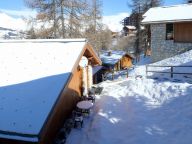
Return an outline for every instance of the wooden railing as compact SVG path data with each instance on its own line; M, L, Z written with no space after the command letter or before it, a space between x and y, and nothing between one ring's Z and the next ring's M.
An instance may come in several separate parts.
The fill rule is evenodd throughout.
M115 72L119 72L119 70L114 70L107 72L104 74L102 74L102 81L108 80L107 79L108 74L111 74L111 79L114 80L115 78ZM129 76L129 71L130 69L134 69L134 67L129 67L131 68L127 67L122 70L127 71L121 74L122 75L126 75L127 79Z
M155 73L159 73L170 74L171 78L173 78L173 75L176 74L188 75L192 75L192 66L186 66L188 65L184 66L170 66L166 65L168 66L153 65L146 65L146 75L147 77L149 72ZM191 72L187 73L183 72L174 72L174 68L177 67L182 67L180 68L185 67L191 68ZM149 67L160 67L167 68L165 67L170 68L170 71L163 71L149 70Z

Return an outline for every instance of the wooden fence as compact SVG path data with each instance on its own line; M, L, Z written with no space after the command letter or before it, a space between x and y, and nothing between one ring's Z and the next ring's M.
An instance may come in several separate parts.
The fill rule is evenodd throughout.
M102 74L102 81L108 80L106 79L109 77L107 77L110 73L111 75L111 79L114 80L115 78L115 72L120 72L117 70L118 71L113 70L108 72L107 72L104 74ZM127 68L123 69L127 71L123 74L120 75L126 75L127 79L129 76L129 69L134 69L132 68L125 67Z
M166 65L168 66L153 65L146 65L146 75L147 77L149 72L155 73L159 73L170 74L171 78L173 78L173 75L176 74L188 75L192 75L192 71L188 73L182 72L174 72L174 68L178 67L177 68L179 67L184 68L182 67L187 67L192 69L192 66L186 66L188 65L184 66L170 66ZM163 68L161 67L166 68L170 68L170 71L161 71L149 70L149 67L159 67Z

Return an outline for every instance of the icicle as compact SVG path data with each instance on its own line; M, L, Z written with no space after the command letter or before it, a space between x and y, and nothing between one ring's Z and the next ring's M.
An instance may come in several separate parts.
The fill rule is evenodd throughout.
M93 82L93 77L92 74L93 76L92 71L92 66L90 65L88 65L88 90L92 90L91 89Z
M87 72L86 67L83 67L82 71L83 69L82 73L83 77L83 96L87 96L88 92L87 85Z

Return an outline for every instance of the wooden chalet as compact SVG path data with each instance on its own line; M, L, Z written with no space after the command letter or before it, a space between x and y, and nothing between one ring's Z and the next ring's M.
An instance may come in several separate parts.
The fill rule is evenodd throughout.
M79 39L63 40L58 39L54 40L6 40L0 41L0 79L1 77L0 86L0 144L28 144L32 143L41 144L52 144L57 133L63 124L65 119L69 116L76 105L82 94L82 67L83 63L87 67L82 58L87 58L87 63L91 66L96 66L101 64L101 62L91 46L87 43L85 39Z
M188 4L183 4L170 6L156 7L150 9L143 15L144 19L143 18L142 23L148 30L149 28L149 43L152 54L151 54L153 62L157 61L174 56L175 55L182 53L191 49L192 49L192 4L190 3Z
M136 27L134 26L128 25L123 27L124 35L126 36L134 33L135 30L136 32Z
M117 38L119 34L118 32L111 32L112 38Z
M117 50L113 50L115 51L102 51L104 52L100 55L101 61L102 59L102 64L105 68L105 71L117 71L127 68L131 67L133 65L132 62L134 58L133 56L123 51Z

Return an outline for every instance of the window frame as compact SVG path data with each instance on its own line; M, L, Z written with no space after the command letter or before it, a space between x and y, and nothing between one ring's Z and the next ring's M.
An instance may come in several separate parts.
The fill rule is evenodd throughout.
M166 26L166 31L165 35L166 33L165 38L167 40L174 40L174 24L172 23L167 23ZM171 34L169 37L168 34Z

